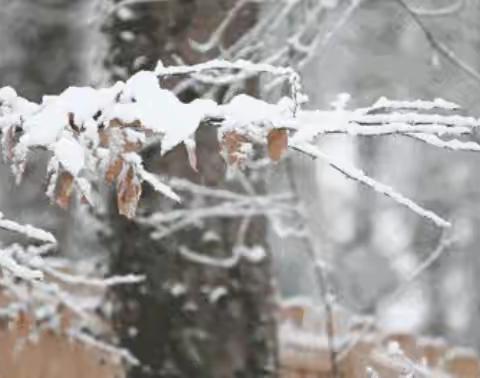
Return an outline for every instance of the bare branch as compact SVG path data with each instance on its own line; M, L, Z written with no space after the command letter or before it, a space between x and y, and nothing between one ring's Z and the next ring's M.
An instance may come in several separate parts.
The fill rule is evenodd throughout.
M470 65L458 57L454 51L450 49L447 45L437 39L427 27L416 12L410 8L404 0L393 0L397 3L410 15L412 19L419 27L425 36L427 40L433 49L439 53L465 73L473 79L479 83L480 83L480 73L476 70Z
M327 162L330 166L343 174L347 177L364 185L371 188L375 191L392 199L399 204L407 208L422 217L427 219L439 227L443 228L447 228L451 227L451 223L429 210L423 208L414 202L395 191L392 187L382 184L367 176L360 170L356 168L347 166L344 164L337 161L321 151L315 146L304 144L297 144L291 147L293 147L315 158L318 158Z

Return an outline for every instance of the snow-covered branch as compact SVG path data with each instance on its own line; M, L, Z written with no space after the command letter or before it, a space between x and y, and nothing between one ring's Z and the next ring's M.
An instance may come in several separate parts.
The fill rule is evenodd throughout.
M330 166L344 175L348 178L358 182L370 188L379 194L387 196L402 206L403 206L422 217L427 219L439 227L443 228L447 228L451 226L451 223L429 210L425 209L396 191L390 186L380 183L373 179L357 168L344 164L329 156L316 147L308 144L296 144L292 146L299 151L308 154L314 158L317 158L322 160L329 164Z
M55 237L51 233L33 226L29 225L23 225L13 221L5 219L0 211L0 229L20 234L30 239L38 241L45 243L49 243L56 244L57 242Z
M141 182L148 182L156 190L177 202L181 199L167 183L144 169L139 153L152 137L160 139L162 155L183 143L189 146L190 155L195 155L194 134L201 123L206 123L217 129L221 152L228 164L239 165L248 158L252 145L265 145L271 160L280 160L289 146L307 153L312 152L333 163L315 148L316 140L326 134L346 134L354 136L373 136L396 135L415 138L436 147L454 150L478 151L479 147L474 140L475 132L480 123L478 119L449 113L458 111L458 105L439 99L432 101L398 101L382 98L371 107L354 110L304 110L299 106L306 100L301 91L300 77L293 69L243 61L231 62L216 60L194 66L166 67L159 63L154 72L143 71L136 74L126 82L119 82L111 87L102 89L71 87L58 96L44 97L42 104L34 104L18 96L14 90L8 87L0 90L0 121L4 154L11 162L14 173L20 176L26 163L29 151L33 148L48 149L52 155L48 173L49 179L48 192L59 205L66 207L74 190L87 202L91 202L90 180L103 178L108 182L116 184L119 212L129 217L134 217L141 192ZM291 97L282 99L277 103L271 103L246 95L238 95L225 105L209 100L197 100L187 104L181 102L171 91L161 88L158 78L174 75L201 75L212 72L219 78L235 73L250 72L284 77L292 85ZM188 214L186 210L176 210L169 214L163 214L155 222L166 223L174 229L199 219L221 213L252 215L259 213L240 201L235 211L224 204ZM449 225L446 221L395 192L358 172L333 164L342 173L386 195L420 215L443 227ZM50 236L24 228L31 235L53 241ZM441 136L462 137L461 141L440 139Z
M7 301L8 305L0 309L0 317L14 320L21 316L30 318L30 332L34 333L45 327L57 331L64 332L90 347L94 347L114 357L121 357L121 362L134 363L134 358L125 352L79 330L87 328L92 335L103 332L103 322L96 311L100 308L105 289L112 286L138 284L144 281L144 276L131 275L100 278L84 272L95 272L94 268L85 269L86 264L59 264L58 259L48 256L47 252L53 252L58 248L56 240L50 233L29 225L22 225L16 222L4 219L2 215L0 222L1 229L17 233L42 244L38 246L23 246L19 244L13 244L6 247L0 246L0 264L1 276L0 283L2 299Z
M152 234L153 239L160 239L168 236L189 226L195 225L205 220L213 218L235 218L259 216L276 217L288 216L292 213L299 212L292 203L293 196L288 195L254 196L244 196L239 194L237 198L224 201L217 204L209 204L205 206L182 209L172 210L168 212L161 212L155 213L147 218L139 218L140 222L154 227L155 229Z

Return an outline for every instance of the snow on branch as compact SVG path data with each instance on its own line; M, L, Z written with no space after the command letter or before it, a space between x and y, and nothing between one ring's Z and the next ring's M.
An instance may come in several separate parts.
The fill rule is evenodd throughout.
M4 248L0 248L0 266L2 273L0 284L3 299L7 300L8 305L0 310L0 317L14 321L27 317L29 318L29 331L33 336L41 329L47 329L63 333L72 337L89 347L93 347L121 361L130 364L135 364L135 358L124 351L96 337L105 331L103 321L98 311L101 307L104 296L104 290L111 286L141 284L144 280L144 276L130 275L101 278L85 275L86 271L95 270L97 265L94 261L91 267L87 267L85 263L80 264L62 263L56 259L42 256L46 249L40 247L24 247L17 244Z
M477 142L471 141L463 141L456 139L448 140L444 140L434 135L429 135L418 133L416 134L410 134L409 136L414 139L430 145L434 147L441 148L454 151L459 151L480 152L480 146Z
M218 191L214 189L200 190L195 190L199 187L192 183L187 189L191 194L203 196L209 196L216 199L218 203L183 209L177 209L155 213L147 217L137 219L142 223L155 227L152 233L152 238L157 239L162 239L189 226L195 225L210 218L235 218L259 216L276 217L287 217L300 211L293 205L293 196L289 194L284 194L264 196L242 195L231 192L231 196L225 194L230 193L223 190L218 190L219 193L213 193Z
M465 4L465 0L457 0L451 2L453 3L442 7L432 9L424 8L410 8L412 12L419 16L441 16L450 15L454 13L458 12L464 8Z
M40 270L32 269L29 267L18 263L13 256L14 251L11 247L6 249L0 249L0 269L2 269L2 272L8 271L16 277L20 278L26 281L31 281L40 280L44 278L43 274Z
M115 346L98 339L80 330L75 329L67 332L68 336L78 341L84 345L88 347L99 351L115 358L121 363L125 362L126 363L132 366L136 366L140 365L140 361L134 356L126 349Z
M56 244L57 242L55 237L51 233L41 229L35 227L30 225L23 225L13 221L5 219L0 211L0 229L13 232L24 235L28 238L45 243L49 243Z
M160 60L154 72L159 76L184 75L191 75L197 80L207 84L222 85L227 85L258 74L266 73L283 78L287 78L291 88L291 95L293 102L293 113L295 114L301 104L307 100L307 96L302 93L301 79L299 74L290 67L279 67L266 63L254 63L250 61L240 59L234 62L222 60L212 60L208 62L189 66L175 66L165 67ZM206 77L205 72L216 72L226 70L240 72L235 74L218 73L214 76L210 75Z
M141 71L125 82L118 82L108 88L99 89L70 87L58 96L45 96L41 104L34 104L18 96L14 90L8 87L0 89L0 126L4 156L10 161L14 173L21 178L31 149L40 148L50 151L52 156L48 169L48 196L61 207L67 207L73 193L77 193L84 202L92 203L90 181L102 179L116 186L119 213L134 218L144 182L148 182L157 191L177 202L181 199L167 183L144 169L140 153L152 138L161 141L161 155L182 144L187 144L191 162L195 162L195 146L191 142L199 125L204 123L216 128L222 155L229 165L242 166L249 158L253 145L264 146L271 160L279 161L290 147L315 153L333 164L324 154L317 153L316 140L327 134L342 134L368 136L398 135L417 139L436 147L454 150L478 151L478 146L473 139L480 122L476 118L459 115L457 105L441 99L430 101L398 101L381 98L371 107L352 110L341 109L327 110L305 110L300 107L307 97L302 94L300 75L290 68L241 60L234 62L216 60L196 65L167 67L160 63L154 71ZM270 103L244 94L238 95L225 104L203 99L183 104L172 91L163 88L160 84L163 77L174 75L206 75L222 81L232 75L247 73L274 75L288 81L291 87L291 97L282 98L278 103ZM408 200L394 191L355 171L332 164L343 173L392 198L404 206L442 227L448 226L448 222ZM167 220L174 224L184 215L178 209L176 218ZM196 214L209 214L216 209L204 209ZM252 210L242 206L243 211L250 214ZM463 139L443 140L445 136ZM220 204L217 211L226 211Z
M16 243L5 247L0 244L0 266L1 274L0 283L2 298L9 304L0 309L0 317L15 321L28 317L31 328L30 333L35 334L40 329L46 328L65 332L88 346L96 348L127 363L134 363L135 359L124 351L97 339L92 334L101 334L103 321L99 317L97 310L101 305L105 289L112 286L139 284L143 282L145 277L137 275L118 276L103 278L84 273L96 270L96 264L89 269L85 269L85 264L59 264L58 260L46 254L54 251L58 248L56 238L48 232L29 225L23 225L16 222L4 219L0 212L0 229L17 233L42 244L25 246ZM84 334L84 329L88 329L92 335Z
M315 158L318 158L325 161L333 168L340 172L347 177L369 187L378 193L386 196L392 199L396 202L422 217L427 219L432 222L437 226L443 228L447 228L451 227L451 223L429 210L423 208L411 200L405 197L396 191L391 187L384 184L380 183L364 174L361 170L341 163L323 152L314 146L306 144L295 144L294 146L297 150L310 155Z

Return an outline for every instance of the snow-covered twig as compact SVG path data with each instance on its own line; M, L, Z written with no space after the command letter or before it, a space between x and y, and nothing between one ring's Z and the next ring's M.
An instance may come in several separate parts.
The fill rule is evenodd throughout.
M450 249L455 242L455 237L442 235L440 239L436 248L429 254L427 258L418 265L403 281L393 292L387 295L386 300L389 301L395 300L399 296L406 291L406 289L412 285L414 281L415 281L438 260L444 253Z
M0 249L0 269L8 271L16 277L20 278L27 281L31 281L40 280L44 277L42 272L38 270L30 268L24 265L18 263L12 256L13 252L11 247L6 249Z
M277 66L267 63L254 63L250 61L241 59L234 61L229 61L217 59L204 63L188 66L175 66L165 67L160 60L154 72L159 76L186 75L192 75L195 79L209 84L222 85L228 85L247 78L252 74L257 75L261 73L267 73L276 76L285 77L289 82L291 89L291 94L294 106L293 113L297 112L301 104L305 102L306 97L304 93L303 95L300 75L296 71L289 67L283 67ZM241 72L237 74L224 74L216 76L202 76L202 73L209 71L217 71L219 70L236 70Z
M64 283L70 285L76 285L89 287L103 289L114 286L129 285L141 283L145 281L145 276L132 274L120 276L112 276L104 278L88 277L69 274L49 266L45 266L41 269L47 274L54 278L59 280Z
M181 246L178 251L181 256L188 260L197 264L220 268L229 269L235 266L238 262L241 257L242 256L238 253L239 249L233 248L233 256L222 259L218 258L214 258L203 254L196 253L184 246Z
M417 8L410 7L412 12L419 16L444 16L459 12L465 5L465 0L458 0L453 2L453 3L437 9Z
M178 251L183 258L194 263L217 268L230 269L236 266L242 258L251 263L257 263L262 261L266 255L264 249L258 245L251 248L241 245L237 245L233 248L233 252L230 257L222 258L216 258L203 254L196 253L185 246L180 246Z
M366 186L372 189L376 192L386 196L392 199L399 204L407 208L418 215L429 220L437 226L443 228L451 227L451 223L429 210L423 208L411 200L405 197L396 191L391 187L378 182L371 178L365 175L365 173L358 169L344 164L329 156L313 145L307 144L295 144L292 147L315 158L320 159L328 163L331 167L345 175L345 176Z
M452 236L447 236L444 230L435 249L430 253L426 259L422 262L410 273L408 277L401 282L393 291L385 296L381 301L380 306L384 305L398 298L402 294L420 277L446 252L450 249L455 242L455 238ZM339 361L346 357L351 350L364 338L367 336L370 331L370 325L365 325L350 341L347 346L342 349L337 357Z
M381 110L385 111L390 109L397 110L424 110L424 111L441 109L449 111L453 111L458 110L461 108L458 104L439 98L429 101L422 100L406 101L392 100L385 97L381 97L376 101L374 105L370 107L365 109L365 113L370 114Z
M456 53L452 50L445 44L437 39L421 20L420 15L417 10L412 9L404 0L395 0L411 17L413 21L417 24L425 36L427 40L433 49L438 52L465 73L473 79L478 82L480 82L480 74L477 70L467 63L458 57Z
M121 0L115 3L112 2L110 6L106 8L90 21L91 22L97 21L102 24L106 19L118 11L125 7L139 4L158 3L167 2L170 0Z
M416 134L408 134L408 136L414 139L430 145L434 147L439 148L455 151L459 151L480 152L480 144L476 142L472 141L463 141L456 139L448 140L444 140L440 138L435 135L430 135L418 133Z
M36 240L41 242L48 243L56 244L57 242L55 237L51 233L33 226L29 225L23 225L13 221L3 218L3 214L0 212L0 229L17 233L25 236L30 239Z
M120 360L120 362L125 362L132 366L136 366L140 365L140 361L127 350L102 341L86 333L79 330L69 330L67 333L69 337L82 343L82 344L107 354L111 356Z
M95 90L91 88L70 88L57 97L52 97L40 105L28 104L11 89L5 88L0 91L3 113L0 117L17 115L24 119L18 144L12 148L9 137L4 142L4 148L13 155L13 167L24 166L29 149L41 146L54 153L49 169L50 180L57 178L57 183L49 183L49 195L56 194L58 203L67 204L72 188L86 188L79 193L89 201L89 185L84 176L93 177L105 174L109 181L116 181L118 189L118 202L123 214L133 217L140 196L141 182L145 181L168 197L178 202L180 198L171 188L144 168L138 152L149 137L160 137L163 154L180 144L189 141L201 123L206 122L219 129L220 138L231 132L241 134L233 144L251 143L267 145L267 137L272 129L287 129L291 147L310 153L314 151L338 170L350 177L393 199L404 206L442 227L450 225L445 220L402 196L389 187L380 184L364 175L361 171L341 165L318 151L313 143L322 135L339 133L358 136L400 135L410 137L420 134L417 139L442 148L477 151L479 147L473 142L443 142L433 136L473 136L480 123L476 118L457 115L431 114L433 110L452 111L459 109L457 105L444 100L424 101L400 101L381 99L370 108L326 111L299 109L302 100L300 76L291 68L241 60L234 62L215 60L192 66L164 67L160 62L154 72L143 71L135 75L125 83L117 83L110 88ZM284 99L275 105L246 95L237 96L228 103L220 105L212 101L198 100L188 104L181 103L170 91L160 88L157 76L212 74L224 77L225 71L267 73L288 78L292 87L292 100ZM232 217L239 208L244 217L259 213L240 202L238 209L223 205L214 209L198 211L187 222L184 215L175 210L174 230L201 218L218 215L222 211ZM98 167L105 168L98 173Z
M203 220L210 218L235 218L259 216L275 217L297 211L289 202L291 199L291 195L274 195L270 196L245 196L240 200L228 201L203 207L196 207L185 209L180 209L156 213L146 218L138 218L139 222L156 227L152 233L152 238L157 239L164 238L189 226L194 225Z
M206 53L217 47L221 45L224 34L230 25L235 19L238 14L248 3L253 2L250 0L238 0L234 5L228 12L220 24L210 35L209 39L204 42L199 42L194 40L190 40L193 49L197 51L197 52Z

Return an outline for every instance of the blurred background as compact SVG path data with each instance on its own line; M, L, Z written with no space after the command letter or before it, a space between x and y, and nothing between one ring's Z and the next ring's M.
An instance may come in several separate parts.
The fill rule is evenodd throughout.
M292 66L300 71L311 109L332 109L344 100L348 108L370 106L380 97L405 100L442 98L460 104L465 114L479 117L480 80L476 70L480 71L480 3L475 0L405 0L409 11L397 0L296 0L286 14L279 11L282 1L184 0L110 2L98 0L0 0L0 86L10 85L29 100L40 101L43 94L57 94L70 85L103 85L126 78L140 69L152 69L159 58L167 64L194 63L220 56L230 59L244 58ZM441 336L458 345L480 348L480 277L479 238L480 182L476 177L479 157L474 153L439 150L415 140L390 136L378 138L324 137L318 143L333 156L350 163L453 222L455 242L415 280L405 285L412 273L440 243L441 231L397 204L349 180L322 163L294 153L265 173L260 190L270 193L291 188L304 208L307 237L278 236L271 224L254 225L257 231L265 227L260 236L272 256L272 269L279 295L284 299L301 297L320 304L325 298L317 284L312 254L324 265L333 301L350 313L375 315L381 327L396 331ZM153 249L169 248L177 242L175 234L162 246L108 242L117 231L136 238L137 228L110 220L108 228L101 225L110 217L108 208L92 224L89 210L75 205L67 212L50 205L44 194L46 161L42 153L28 165L25 182L17 187L7 166L0 166L0 211L18 221L31 223L53 231L61 241L61 253L74 259L97 255L108 261L114 271L143 270L136 259ZM269 86L271 80L263 77L253 84L249 81L233 88L191 87L179 92L184 101L203 95L227 100L230 95L247 90L271 101L277 101L286 88ZM221 36L223 43L215 46L211 38L227 17L236 18ZM153 341L145 337L129 342L123 337L123 343L140 353ZM448 46L458 61L446 58L434 45ZM300 29L305 50L301 55L293 42ZM197 230L183 230L183 238L198 240ZM153 269L147 273L156 278L149 288L154 288L163 271ZM163 299L147 295L149 303L166 303ZM158 198L150 196L146 205L157 207ZM267 24L249 37L248 32L263 22ZM143 250L133 257L135 247ZM200 45L210 40L213 46ZM139 293L120 293L127 296Z

